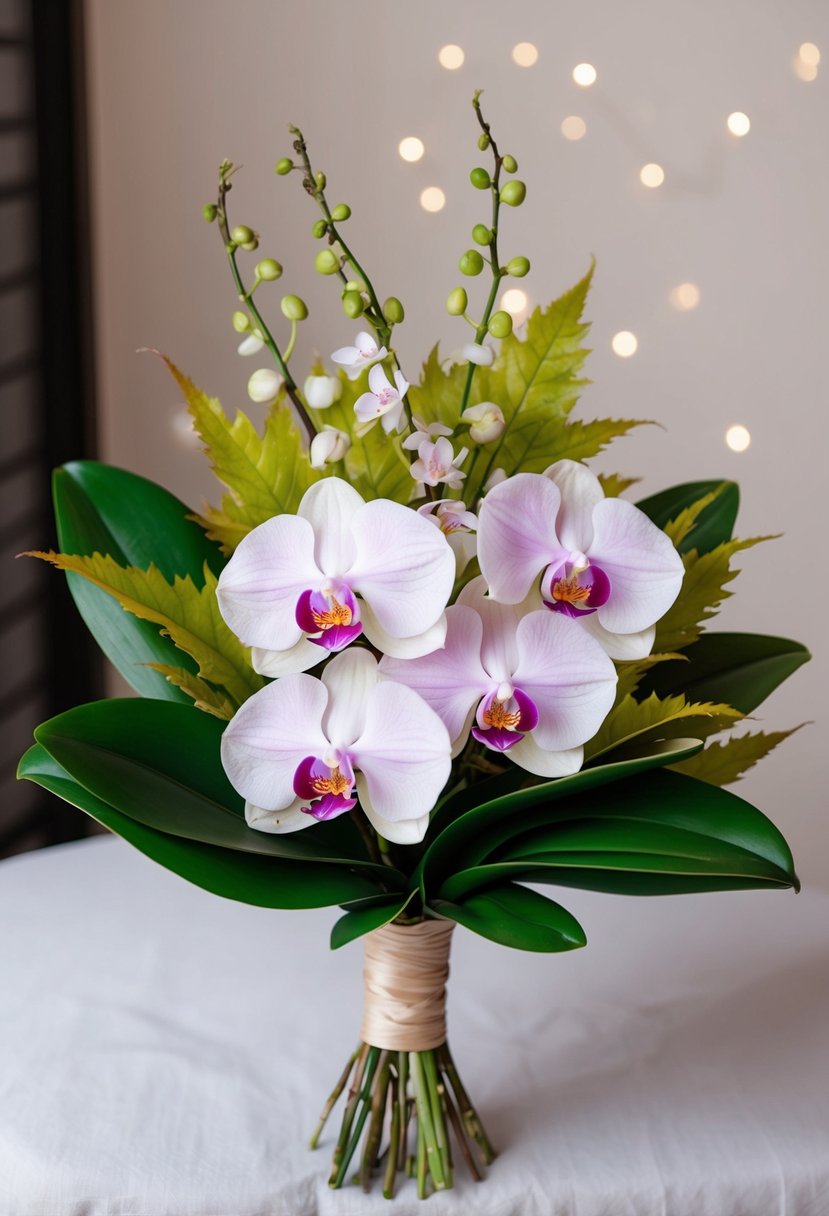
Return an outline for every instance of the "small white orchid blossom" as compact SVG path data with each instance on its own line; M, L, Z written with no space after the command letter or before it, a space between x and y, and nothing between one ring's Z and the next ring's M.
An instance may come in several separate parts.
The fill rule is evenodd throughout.
M343 459L351 445L351 439L346 433L334 427L325 425L322 432L318 432L310 443L309 456L310 463L313 468L322 468L327 464L335 463Z
M367 428L379 418L385 433L399 432L404 426L403 409L403 398L408 390L409 384L398 369L394 370L394 384L390 382L384 369L378 365L372 367L369 373L369 391L361 395L354 404L354 411L358 421Z
M461 414L461 422L470 425L470 436L476 443L485 444L495 441L502 436L506 428L505 416L499 406L490 402L483 402L468 408Z
M338 477L326 477L312 485L302 498L296 515L282 514L263 522L243 539L220 576L216 592L222 616L233 632L253 649L252 662L258 673L274 677L310 669L329 653L345 648L362 633L381 651L403 657L425 654L443 644L446 626L444 611L455 577L455 559L443 535L415 511L389 500L379 499L366 503L355 489Z
M354 345L341 348L334 351L331 356L332 361L344 369L349 380L356 380L364 369L385 358L388 352L385 346L379 348L373 336L364 331L357 333Z
M468 449L463 447L456 457L449 439L441 436L434 442L424 438L418 446L418 459L413 462L410 468L411 475L418 482L431 486L435 486L442 483L452 488L459 486L467 475L459 467L468 455Z
M242 339L237 349L240 356L247 357L258 353L263 349L265 345L263 337L259 329L255 329Z
M452 429L438 422L427 424L414 415L412 419L414 431L402 441L402 447L408 450L417 450L424 439L433 440L441 436L448 437L452 435Z
M283 383L283 378L278 372L269 368L263 368L254 372L249 379L247 387L248 396L256 403L269 403L276 397Z
M417 691L446 723L455 756L462 750L471 732L478 741L508 757L532 774L552 778L578 771L583 758L583 744L594 735L613 704L617 679L615 667L600 645L573 622L540 609L527 611L528 605L503 605L487 597L485 580L479 576L462 590L456 604L447 609L447 634L444 649L408 662L384 657L379 666L382 674Z
M309 407L319 410L330 408L342 396L342 384L339 377L320 374L307 376L303 388L305 400Z
M429 823L429 814L451 773L450 742L445 726L434 712L412 689L378 677L377 662L367 650L357 647L332 659L319 680L307 674L291 674L271 683L246 701L223 732L221 757L230 782L246 800L245 815L249 826L268 833L290 833L350 811L358 802L378 834L395 843L410 844L422 840Z
M481 504L478 537L478 558L494 599L504 603L521 602L541 574L540 593L546 607L556 614L570 616L598 639L613 659L640 659L651 652L656 623L671 606L679 593L684 571L682 561L670 539L632 504L619 498L605 498L600 482L586 467L571 460L561 460L541 474L517 474L490 490Z
M475 556L476 550L475 534L478 522L477 517L472 511L467 510L463 501L443 499L429 502L418 508L418 513L428 519L443 532L455 556L457 575L462 574L469 562Z
M489 366L494 362L495 352L491 345L484 343L470 343L464 345L461 352L463 358L469 362L473 363L480 366Z

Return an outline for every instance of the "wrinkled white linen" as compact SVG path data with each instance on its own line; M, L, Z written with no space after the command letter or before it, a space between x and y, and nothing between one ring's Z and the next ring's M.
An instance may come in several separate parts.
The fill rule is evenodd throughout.
M117 839L99 838L5 861L0 871L0 1211L8 1216L365 1216L373 1213L507 1216L825 1216L829 1207L829 897L821 893L757 892L642 900L563 891L560 899L582 919L591 944L570 955L533 956L497 947L459 928L454 937L448 1026L456 1058L501 1155L480 1187L468 1182L459 1167L457 1189L419 1204L411 1181L401 1187L394 1205L352 1187L333 1193L325 1184L334 1123L316 1154L305 1147L320 1107L359 1034L362 950L357 944L330 955L326 937L335 912L269 912L214 898L156 867Z

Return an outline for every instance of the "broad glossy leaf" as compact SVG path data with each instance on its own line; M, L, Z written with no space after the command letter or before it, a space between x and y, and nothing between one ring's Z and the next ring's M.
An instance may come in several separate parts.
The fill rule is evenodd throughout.
M411 890L407 895L390 898L373 898L360 901L362 905L349 910L332 926L330 942L331 949L335 950L389 923L407 907L415 892Z
M502 945L534 952L562 952L586 945L586 937L580 924L566 909L539 893L508 882L499 882L460 901L437 899L430 902L430 907L442 917L453 920L478 934Z
M116 810L75 781L41 746L36 744L22 758L18 771L21 778L31 780L84 811L156 862L203 889L226 898L261 907L293 909L329 906L364 897L376 892L376 887L367 876L343 868L234 851L163 833L134 820Z
M693 528L678 544L679 551L685 553L695 549L700 555L731 539L739 507L739 488L736 483L726 480L711 480L686 483L675 486L641 500L636 504L659 528L664 529L667 525L708 495L715 494L714 498L700 514Z
M669 661L651 669L640 681L639 695L655 693L661 698L681 691L692 701L724 701L746 714L750 713L766 699L777 686L812 657L801 643L778 637L740 633L705 633L684 653L685 661Z

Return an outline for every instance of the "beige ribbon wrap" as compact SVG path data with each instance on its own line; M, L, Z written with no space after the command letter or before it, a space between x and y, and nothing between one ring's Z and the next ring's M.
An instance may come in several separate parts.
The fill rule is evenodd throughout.
M445 986L449 973L449 956L453 923L445 920L428 920L410 926L389 924L368 934L365 939L364 976L364 1008L361 1037L369 1045L393 1051L425 1051L441 1045L446 1041Z

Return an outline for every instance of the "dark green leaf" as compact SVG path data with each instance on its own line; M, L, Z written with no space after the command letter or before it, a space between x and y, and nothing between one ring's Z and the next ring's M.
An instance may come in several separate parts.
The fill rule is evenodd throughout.
M723 542L731 539L739 505L739 487L735 482L714 480L681 484L641 500L636 505L660 528L664 529L667 524L700 499L722 487L716 498L701 514L694 528L678 547L680 552L684 553L694 549L700 554L707 553Z
M335 950L366 934L387 924L403 911L416 892L410 891L405 897L397 895L393 898L377 897L360 901L361 905L347 911L333 926L330 939L331 949Z
M454 921L488 939L513 948L539 952L561 952L585 946L586 939L583 929L571 913L545 896L509 882L500 882L459 902L440 899L431 901L430 907L441 916Z

